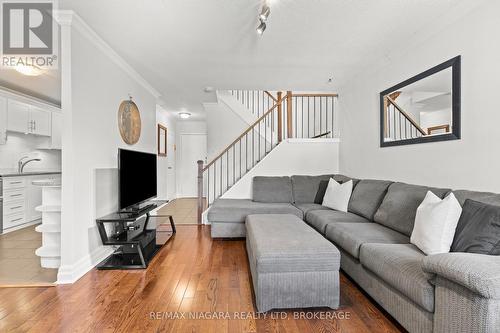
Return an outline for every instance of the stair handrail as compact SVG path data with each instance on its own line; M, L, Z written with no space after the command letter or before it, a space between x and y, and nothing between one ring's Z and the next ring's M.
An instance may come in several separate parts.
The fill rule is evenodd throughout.
M281 100L276 100L277 102L251 125L239 136L220 153L202 168L202 171L205 171L227 152L235 145L247 134L254 128L264 119L276 108L281 105ZM288 94L284 96L280 99L285 99L288 95Z
M334 93L294 93L290 91L275 91L276 97L270 91L260 91L260 97L265 96L269 101L266 107L260 109L264 114L256 114L257 119L250 125L235 139L220 152L217 156L207 163L201 160L197 161L198 173L198 223L202 224L202 214L207 208L253 168L286 138L299 138L304 137L304 128L307 128L307 137L309 138L309 129L314 133L312 138L329 137L334 138L335 126L335 101L339 94ZM261 151L261 143L263 139L264 143L263 155ZM255 137L257 137L257 146L254 151ZM239 164L236 156L239 151ZM299 123L301 127L301 134L299 135ZM246 146L251 140L251 147ZM331 122L327 119L331 114ZM308 105L311 100L311 107Z
M427 134L415 121L406 111L396 103L393 99L388 96L385 96L385 97L389 103L393 105L410 123L423 135L427 135Z

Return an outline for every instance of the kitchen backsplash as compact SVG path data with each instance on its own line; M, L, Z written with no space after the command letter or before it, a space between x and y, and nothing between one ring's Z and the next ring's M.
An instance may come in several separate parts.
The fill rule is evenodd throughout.
M33 162L27 165L25 169L26 171L33 170L61 170L61 150L45 150L37 148L46 142L47 138L33 135L20 134L9 132L8 135L7 143L3 145L0 145L0 169L13 169L17 168L18 159L24 156L28 156L31 158L39 158L43 161L37 162Z

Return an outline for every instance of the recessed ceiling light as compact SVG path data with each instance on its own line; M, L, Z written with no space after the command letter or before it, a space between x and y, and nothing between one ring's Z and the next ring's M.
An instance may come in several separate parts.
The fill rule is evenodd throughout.
M207 93L213 92L214 91L214 87L208 86L204 88L204 91Z
M191 117L191 113L185 112L182 112L178 113L178 114L181 119L187 119Z
M42 74L43 74L44 70L36 66L32 65L22 65L20 64L15 67L15 70L24 75L29 76L38 76Z

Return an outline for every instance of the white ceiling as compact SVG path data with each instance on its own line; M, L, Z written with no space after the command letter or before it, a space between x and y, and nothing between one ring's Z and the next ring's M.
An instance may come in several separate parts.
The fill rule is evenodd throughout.
M150 83L161 93L165 109L174 111L187 110L198 115L203 115L202 102L213 101L214 95L203 92L203 87L210 86L219 89L280 89L322 91L334 90L337 85L362 67L388 54L394 48L404 47L416 33L439 20L454 7L467 5L472 8L478 1L458 0L273 0L267 29L263 36L258 36L255 31L261 0L60 0L60 8L74 10L106 41ZM334 84L327 84L328 77L334 77Z

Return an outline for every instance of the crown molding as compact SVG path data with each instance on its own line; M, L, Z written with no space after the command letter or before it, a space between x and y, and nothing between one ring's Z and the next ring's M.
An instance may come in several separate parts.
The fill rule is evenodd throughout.
M74 11L70 10L56 10L54 16L54 17L61 26L72 26L85 37L96 46L132 78L144 88L152 94L156 99L160 100L161 93L157 90L129 64L105 41Z

